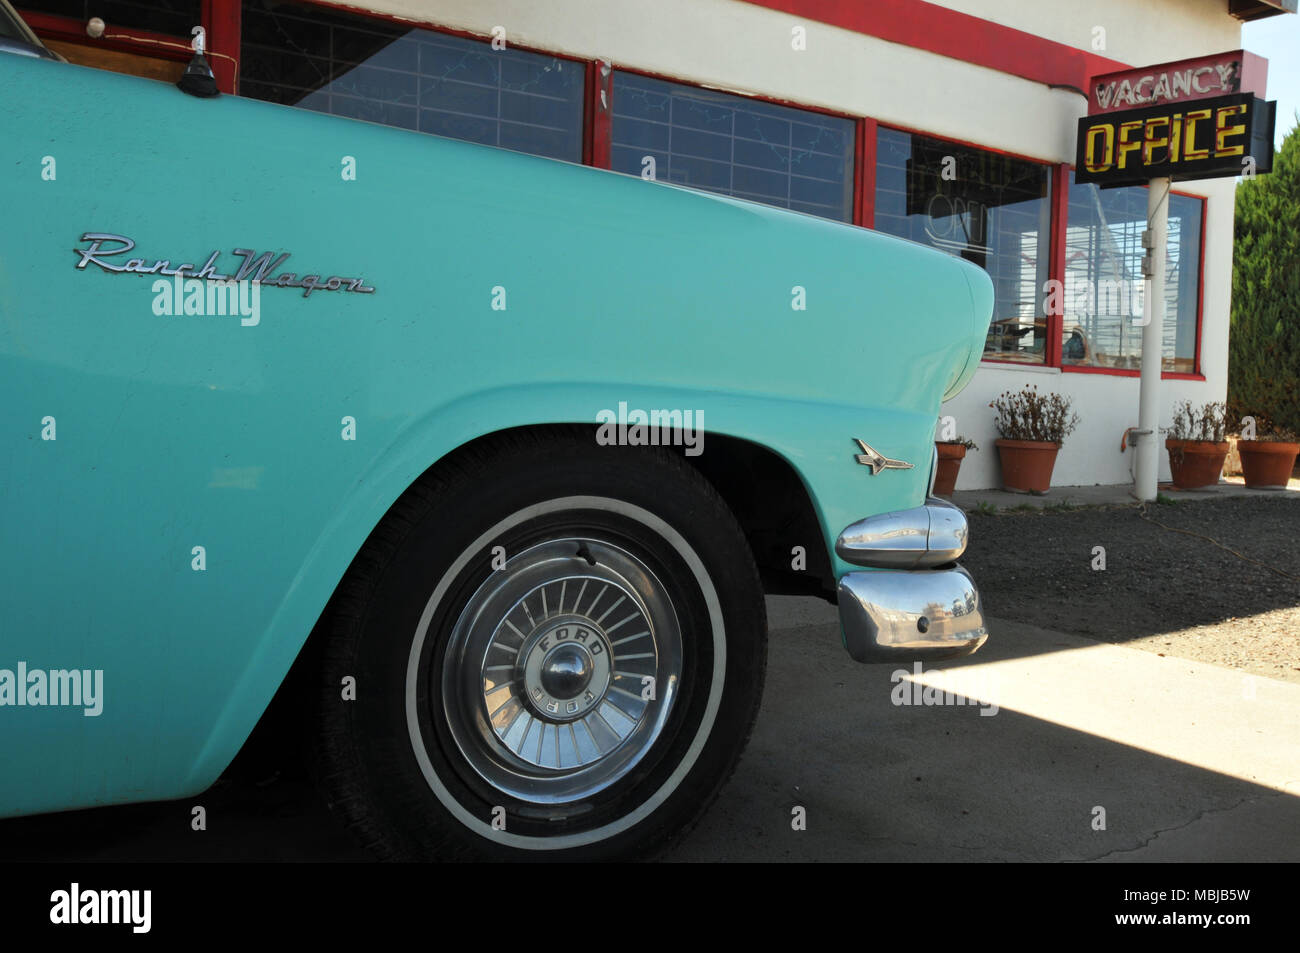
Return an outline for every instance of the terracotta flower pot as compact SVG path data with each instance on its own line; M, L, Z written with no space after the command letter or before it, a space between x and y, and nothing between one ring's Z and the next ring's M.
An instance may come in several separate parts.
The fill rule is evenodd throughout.
M1049 489L1055 461L1061 445L1051 442L999 439L995 441L1001 463L1003 488L1009 490L1044 494Z
M1297 456L1300 451L1300 443L1239 440L1238 445L1246 486L1258 488L1286 488Z
M1185 489L1192 489L1218 484L1229 448L1227 441L1220 443L1200 441L1179 440L1170 438L1165 441L1170 458L1172 479L1175 486Z
M938 462L933 494L942 497L949 497L954 491L961 463L967 451L964 445L957 443L936 442Z

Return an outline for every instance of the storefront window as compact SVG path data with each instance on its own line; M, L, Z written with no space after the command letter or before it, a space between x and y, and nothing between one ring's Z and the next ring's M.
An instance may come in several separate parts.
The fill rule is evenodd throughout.
M1062 361L1072 365L1140 370L1145 288L1141 266L1144 253L1141 237L1146 225L1148 194L1146 187L1099 188L1094 184L1075 184L1071 172L1066 243L1066 263ZM1195 369L1203 199L1173 194L1169 197L1165 295L1166 307L1163 326L1163 370L1191 374Z
M83 24L93 17L100 17L110 27L137 29L183 37L188 43L192 28L202 22L200 0L19 0L13 5L21 11L34 12L71 18Z
M848 222L852 220L854 121L618 71L614 74L612 134L612 169L639 176L651 171L656 179Z
M319 111L576 162L582 159L584 65L580 63L511 48L495 51L486 43L313 6L256 0L244 4L240 90L243 95Z
M1043 289L1049 276L1050 221L1049 168L1043 165L992 152L880 127L877 140L875 229L920 242L973 262L986 270L994 283L995 307L984 351L984 359L1040 364L1046 361L1047 322Z
M28 18L47 47L73 64L175 83L180 78L189 59L188 52L192 28L202 23L202 5L200 0L65 0L21 0L15 6ZM86 24L93 16L105 20L107 34L116 37L121 45L108 45L87 35ZM142 31L174 37L169 46L154 42L154 38L130 39L121 31Z

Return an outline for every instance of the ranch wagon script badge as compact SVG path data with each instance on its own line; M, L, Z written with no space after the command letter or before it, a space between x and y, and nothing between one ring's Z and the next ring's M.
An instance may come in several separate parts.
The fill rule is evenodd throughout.
M75 267L83 271L89 263L96 265L106 272L121 274L160 275L179 278L228 282L254 282L264 287L303 288L303 297L308 297L315 291L339 291L370 294L376 290L365 284L362 278L305 274L300 279L296 273L286 271L269 278L291 255L286 251L273 259L273 252L258 254L252 249L234 248L233 253L243 259L234 274L226 274L215 270L221 251L213 250L203 265L197 268L193 263L183 263L172 269L170 259L150 260L134 257L117 264L104 260L114 256L121 256L133 250L136 244L133 239L112 233L85 232L79 241L89 243L89 247L71 250L80 257ZM117 243L118 247L105 247L105 243Z

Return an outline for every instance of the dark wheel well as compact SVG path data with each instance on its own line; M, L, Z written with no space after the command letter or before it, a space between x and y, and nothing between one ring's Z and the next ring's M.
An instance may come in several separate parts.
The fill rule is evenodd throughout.
M829 557L810 496L792 466L774 452L751 441L710 432L704 454L681 457L711 483L737 518L756 562L764 590L769 594L814 595L834 602L835 582ZM259 774L284 766L306 727L303 674L319 641L314 630L237 759L234 768L246 767ZM440 467L462 455L477 453L480 445L507 432L489 433L457 448L429 469ZM577 428L595 432L592 424L575 425L546 425L514 429L571 434ZM802 571L792 568L794 547L803 546L808 564ZM428 476L428 470L413 486Z
M835 581L829 555L809 493L791 465L772 450L748 440L709 432L705 451L697 456L682 455L682 459L702 474L717 490L739 521L757 564L764 589L768 594L811 595L835 601ZM594 424L542 425L515 429L539 433L548 431L572 433L574 429L590 429L594 435ZM481 436L448 455L471 452L480 442L492 440L506 431ZM795 547L803 547L806 558L805 569L794 569Z
M685 458L709 480L732 509L742 527L759 568L764 590L771 594L814 595L833 601L835 589L833 571L819 522L806 487L790 464L770 449L744 439L710 433L707 450L699 456ZM806 555L806 569L794 570L796 546L802 547Z

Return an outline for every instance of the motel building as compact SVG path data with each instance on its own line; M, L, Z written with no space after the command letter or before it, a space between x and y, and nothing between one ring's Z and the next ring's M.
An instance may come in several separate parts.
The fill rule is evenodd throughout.
M943 407L959 434L981 445L963 463L958 489L990 488L1000 483L990 400L1027 383L1070 396L1082 422L1061 450L1053 480L1056 486L1132 483L1135 451L1125 432L1138 426L1143 302L1142 260L1148 189L1142 183L1105 188L1075 179L1076 142L1095 76L1148 65L1203 60L1165 75L1109 86L1099 95L1132 109L1163 83L1177 112L1183 98L1235 92L1234 77L1211 64L1215 55L1240 49L1242 21L1296 12L1296 0L604 0L361 0L352 4L267 0L14 0L46 44L75 63L175 82L189 61L192 26L204 27L208 59L223 92L655 178L876 229L960 255L986 269L995 286L995 309L979 370L966 390ZM1168 426L1176 401L1222 401L1226 395L1235 183L1232 177L1180 180L1176 172L1168 204L1159 424ZM879 314L863 301L863 334L873 322L909 321L907 314ZM1230 128L1212 119L1195 133L1197 150ZM1160 479L1169 473L1161 439Z

